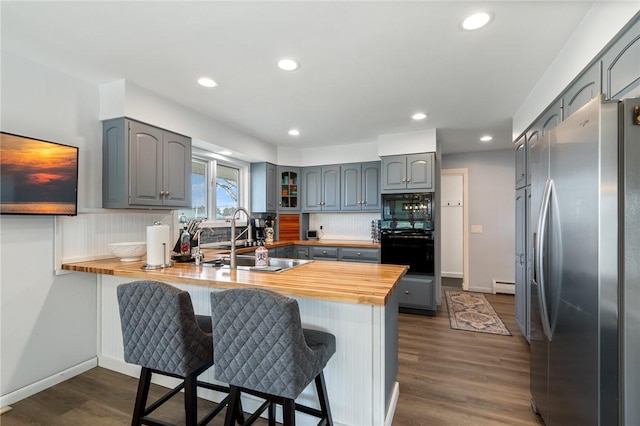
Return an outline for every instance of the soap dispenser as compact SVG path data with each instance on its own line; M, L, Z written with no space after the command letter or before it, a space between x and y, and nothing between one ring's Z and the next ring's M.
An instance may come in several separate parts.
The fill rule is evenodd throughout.
M259 241L259 245L255 251L255 267L267 267L269 264L269 258L268 249L264 245L264 241Z

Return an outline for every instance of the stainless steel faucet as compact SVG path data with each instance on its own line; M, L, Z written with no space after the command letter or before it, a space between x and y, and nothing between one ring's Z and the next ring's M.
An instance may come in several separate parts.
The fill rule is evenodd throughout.
M231 218L231 235L230 264L230 269L236 269L237 267L236 241L237 237L235 236L236 226L236 214L240 211L244 212L247 217L247 229L241 233L238 237L247 232L247 241L250 245L252 242L252 234L250 214L247 209L240 207L233 211Z

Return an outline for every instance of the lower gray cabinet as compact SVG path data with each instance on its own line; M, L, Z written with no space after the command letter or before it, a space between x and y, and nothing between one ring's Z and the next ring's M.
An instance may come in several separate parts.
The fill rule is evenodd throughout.
M401 310L413 311L418 310L430 315L435 315L437 307L437 303L435 291L435 280L433 276L427 275L405 275L401 280L398 287L398 296L399 306Z
M309 259L309 248L305 246L301 246L297 245L293 247L294 253L294 257L297 259Z
M309 248L309 250L311 259L337 261L339 257L338 254L339 248L335 247L313 246Z
M295 245L290 245L281 247L269 249L269 256L281 258L303 259L356 262L369 263L380 263L380 249L374 248L341 247L329 246L317 246Z
M270 257L279 258L294 258L294 246L282 246L284 247L280 247L269 249L269 255Z
M344 261L358 262L369 263L379 263L380 259L380 249L355 248L349 247L344 247L339 249L339 260Z

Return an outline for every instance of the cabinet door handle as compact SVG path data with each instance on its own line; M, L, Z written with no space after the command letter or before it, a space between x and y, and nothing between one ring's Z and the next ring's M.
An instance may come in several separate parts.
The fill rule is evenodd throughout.
M169 195L169 191L165 191L165 196L168 196Z
M357 256L361 256L361 253L359 252L356 253Z
M407 296L410 292L408 290L405 290L404 292Z
M165 191L163 190L160 191L160 196L164 196L165 195Z
M323 249L322 254L326 254L325 255L328 253L326 252L328 251L324 250Z

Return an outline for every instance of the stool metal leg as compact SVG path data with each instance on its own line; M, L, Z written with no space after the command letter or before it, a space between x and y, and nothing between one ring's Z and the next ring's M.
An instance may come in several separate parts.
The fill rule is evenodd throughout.
M315 382L319 400L320 406L322 412L326 418L326 424L329 426L333 426L332 418L329 404L327 391L323 373L322 370L315 379Z
M229 401L226 412L224 426L231 426L235 425L235 422L238 417L238 412L240 401L240 397L241 393L239 388L235 386L230 386L229 397Z
M276 426L276 405L273 401L269 404L268 413L268 425L271 426Z
M141 418L143 417L147 401L150 385L152 373L149 369L143 367L141 371L133 414L132 417L132 426L137 426L141 425Z
M283 426L295 426L295 402L293 399L285 398L283 404Z
M197 426L198 421L197 416L197 374L191 374L186 377L185 378L184 397L186 416L186 426Z

